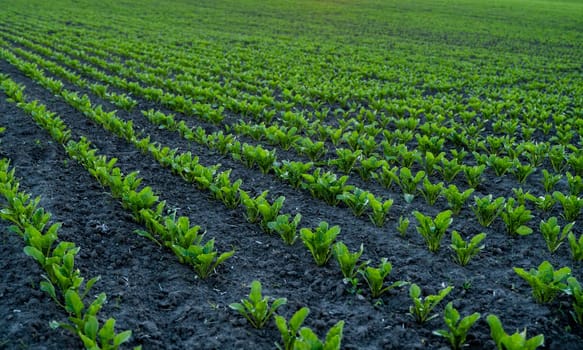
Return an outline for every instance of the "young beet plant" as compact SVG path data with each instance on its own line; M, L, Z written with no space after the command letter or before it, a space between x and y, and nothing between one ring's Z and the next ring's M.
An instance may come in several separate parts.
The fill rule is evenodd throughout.
M460 350L464 346L469 330L480 317L481 315L477 312L465 317L462 319L458 311L453 307L453 303L449 302L445 307L444 316L444 321L448 329L443 329L434 331L433 334L446 338L450 343L452 350Z
M456 185L451 185L442 190L442 194L445 198L450 208L455 215L459 214L463 206L467 200L474 191L474 189L469 189L463 192L460 192Z
M354 187L346 184L348 180L348 176L343 176L339 178L334 174L329 172L322 173L320 167L311 174L303 174L304 182L302 186L306 189L308 189L314 197L324 200L327 204L335 206L339 203L338 195L348 192L350 192Z
M269 296L262 297L262 287L259 281L256 280L251 283L251 288L250 293L247 299L241 299L241 303L233 303L229 305L230 308L236 311L246 318L252 326L259 329L264 327L267 322L279 307L287 303L287 298L276 298L270 306L269 303Z
M121 344L129 340L131 336L131 331L125 331L116 335L114 331L115 323L115 319L110 318L100 327L99 321L96 314L100 311L106 300L106 295L103 293L99 294L95 300L90 305L86 306L83 302L82 297L70 288L65 294L65 309L70 313L69 320L72 324L53 321L49 323L52 329L60 328L66 329L77 335L78 334L83 342L86 349L109 349L113 350L118 349Z
M470 260L480 252L485 246L480 244L486 237L486 233L481 233L473 237L469 242L464 240L461 236L457 231L453 231L451 241L452 241L451 248L455 253L453 257L454 261L459 265L464 266L468 264Z
M329 161L329 165L335 165L339 170L345 174L349 174L352 170L356 162L362 155L362 151L360 150L353 151L348 149L336 149L337 157L336 159Z
M342 273L345 279L351 280L355 277L357 272L369 263L369 261L362 262L358 267L357 263L363 253L364 249L362 243L358 252L352 253L348 250L347 246L342 242L337 242L333 247L333 254L337 261L340 267Z
M577 279L573 277L569 277L567 280L568 288L564 291L573 297L573 309L571 312L571 314L576 323L583 326L583 290L580 284Z
M400 216L397 222L396 227L401 236L404 237L407 235L407 232L410 222L409 218L408 218L401 216Z
M547 261L543 261L539 266L537 270L532 269L528 272L521 268L513 268L516 273L526 281L527 281L532 288L532 293L534 298L537 303L549 303L561 292L567 288L567 280L570 276L571 268L565 267L555 271L552 265Z
M340 227L338 226L329 227L328 222L321 222L317 228L313 231L308 228L304 228L300 229L300 236L304 244L310 251L317 265L321 266L327 263L332 254L332 245L340 231Z
M301 350L321 349L326 350L340 350L341 346L342 336L344 321L339 321L328 331L324 341L320 340L316 334L308 327L303 327L300 331L298 336L295 342L294 349Z
M276 348L280 350L309 350L313 349L332 350L340 350L343 330L344 322L340 321L333 326L326 335L323 343L310 328L306 327L300 328L309 313L309 308L303 307L294 314L287 323L283 316L275 315L275 321L282 338L282 345L276 344Z
M490 327L491 332L490 333L492 338L496 344L498 350L533 350L543 345L544 343L544 336L541 334L529 339L526 338L526 328L521 333L517 332L511 335L507 334L504 329L501 322L497 316L492 314L487 316L487 321Z
M496 217L498 217L504 208L505 198L499 197L494 200L491 194L482 198L474 197L475 203L472 208L480 225L484 227L489 227Z
M259 204L266 202L268 201L266 199L268 192L267 190L263 192L259 195L253 199L245 190L240 190L240 194L241 202L246 211L245 216L248 222L253 223L257 223L260 219Z
M500 215L506 225L507 231L511 236L521 235L522 236L531 234L534 230L524 225L533 218L531 211L525 208L525 206L520 204L515 206L516 202L514 198L510 198L505 205L503 211L501 211Z
M411 203L414 198L414 196L417 191L417 187L420 182L424 179L426 175L424 171L420 171L413 176L409 168L405 167L400 169L399 176L394 179L394 180L399 186L403 192L404 198L407 203Z
M366 266L359 270L359 272L363 277L367 283L369 287L373 298L378 298L384 293L392 289L397 287L401 287L407 284L407 282L401 281L395 282L388 286L385 286L385 280L392 270L392 266L390 262L387 261L387 258L383 258L380 263L378 267Z
M373 194L369 194L368 196L370 208L371 208L372 212L369 216L370 219L376 226L381 227L385 222L388 214L394 202L391 198L385 201L377 200Z
M161 233L161 237L165 245L170 247L178 257L181 263L186 263L192 266L200 278L207 278L216 268L216 267L231 257L234 253L234 251L225 252L219 255L214 245L214 239L209 240L203 246L202 241L205 233L199 233L200 226L190 226L189 218L183 216L176 219L175 215L169 215L164 220L164 226L159 228L157 232ZM146 232L141 235L148 236Z
M555 191L552 196L559 202L560 202L563 208L563 214L564 218L568 221L575 221L580 212L583 207L583 198L572 195L565 195L561 192Z
M571 232L570 232L567 237L573 260L578 261L583 261L583 235L581 235L578 240L575 235Z
M354 215L358 217L362 215L369 205L369 192L357 188L352 192L345 192L337 196L337 198L348 206L352 211Z
M418 323L422 324L438 316L438 314L431 315L432 310L450 293L454 286L449 286L443 289L436 295L429 295L424 298L421 297L422 292L420 287L413 283L410 287L409 294L414 304L409 308L409 312Z
M219 200L223 202L226 207L232 209L236 208L240 202L240 197L239 190L242 183L242 179L239 179L232 183L229 179L229 176L232 170L228 170L223 172L216 176L212 184L210 184L209 189L214 197Z
M299 334L302 325L305 319L309 313L309 308L303 307L295 313L293 314L288 323L285 318L279 315L275 315L275 322L277 327L280 332L282 339L282 346L276 344L277 348L281 350L293 350L295 342Z
M570 233L575 223L573 222L568 224L564 226L562 230L558 223L558 219L555 217L551 217L546 221L542 220L539 226L542 235L545 241L550 252L554 254L559 247Z
M483 165L471 166L464 166L463 169L466 179L467 182L470 187L475 189L481 182L482 180L482 175L486 169L486 165L482 164Z
M296 162L284 160L280 166L274 166L274 170L279 177L287 181L295 188L299 188L303 181L303 174L307 173L312 167L314 163L308 162L310 163Z
M434 205L437 200L441 194L444 188L444 184L441 182L436 184L432 184L427 177L423 179L423 184L419 191L429 205Z
M290 222L290 214L278 215L275 221L268 222L268 228L272 231L278 233L284 242L289 245L293 245L298 237L297 228L302 216L298 213Z
M269 222L276 221L277 218L285 200L285 196L280 196L271 204L266 200L261 201L257 204L257 208L259 212L261 218L260 222L262 229L266 232L270 232Z
M423 214L418 211L414 211L413 213L418 222L417 230L423 237L428 247L429 251L434 252L438 251L440 247L442 238L445 234L447 229L453 220L451 217L452 213L449 209L440 213L433 219L429 216Z

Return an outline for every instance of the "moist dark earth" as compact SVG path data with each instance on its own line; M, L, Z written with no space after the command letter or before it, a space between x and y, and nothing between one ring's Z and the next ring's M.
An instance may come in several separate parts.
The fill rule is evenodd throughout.
M481 228L467 205L455 219L448 233L455 229L469 236L486 231L486 248L464 268L452 262L448 236L437 253L430 253L415 228L414 210L433 215L447 206L442 198L432 208L419 195L408 205L397 190L385 190L351 176L353 184L374 190L395 199L388 222L381 228L375 227L366 217L355 218L347 207L332 207L311 197L308 192L291 188L272 174L264 175L241 164L148 123L139 112L154 107L143 101L133 112L117 112L121 118L134 120L136 128L165 145L198 155L204 165L222 164L221 170L233 169L231 179L243 179L243 189L255 194L269 189L270 198L286 196L283 213L302 213L301 227L316 227L321 220L342 228L339 238L354 252L362 243L366 249L362 258L376 266L384 256L394 265L388 281L403 280L418 284L425 294L435 294L448 284L456 287L436 309L441 315L420 326L408 313L411 303L407 287L393 290L374 300L363 283L359 294L350 293L334 260L322 267L316 266L310 254L300 241L289 247L277 236L264 233L258 225L246 223L242 208L228 210L204 192L157 164L154 159L103 129L23 75L5 61L0 61L0 72L26 87L27 100L38 99L62 118L73 131L74 139L85 135L105 156L118 158L117 164L125 174L138 169L144 185L151 186L170 207L207 231L206 238L215 238L218 251L236 250L236 254L207 279L199 279L189 266L180 264L174 253L133 232L141 228L114 198L80 165L68 157L62 146L56 143L19 108L0 94L0 124L7 129L1 136L0 155L11 160L22 189L34 196L41 196L41 206L51 213L54 221L64 223L59 233L60 240L71 241L82 248L75 262L85 278L101 275L91 294L106 292L109 301L99 315L103 318L115 317L117 331L132 330L132 338L123 348L141 345L145 349L273 349L281 338L273 322L258 331L227 306L247 296L252 280L262 281L264 295L287 298L288 303L277 311L287 318L304 305L311 309L305 324L323 338L330 327L340 320L345 320L342 349L439 349L448 347L447 342L431 333L445 326L441 314L446 303L452 301L463 317L477 311L483 315L470 331L468 342L471 349L495 348L485 319L488 314L498 315L508 333L526 328L529 337L543 333L547 349L583 349L583 330L569 316L570 300L562 296L550 304L541 305L534 302L528 285L513 272L512 267L534 268L547 259L556 267L569 266L578 279L583 278L581 265L572 261L566 244L551 256L538 230L529 237L509 238L500 218L488 229ZM22 239L8 230L9 224L1 221L0 268L0 349L73 349L84 347L77 337L63 330L52 330L48 325L51 320L66 321L66 313L39 289L42 272L33 260L24 254ZM511 196L517 182L509 177L498 178L488 173L475 195ZM400 215L411 217L411 225L405 237L401 237L394 226ZM541 174L539 170L522 186L538 193L542 191ZM556 208L549 213L534 212L533 228L541 220L561 212ZM277 159L303 160L298 155L281 151ZM94 102L110 110L115 108L86 91ZM557 189L566 191L566 183L560 182Z

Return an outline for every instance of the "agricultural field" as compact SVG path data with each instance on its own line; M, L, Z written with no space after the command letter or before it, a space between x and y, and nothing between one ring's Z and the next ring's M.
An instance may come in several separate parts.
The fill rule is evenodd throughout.
M578 0L436 0L276 0L6 1L0 8L0 349L406 349L583 349L583 44L583 2Z

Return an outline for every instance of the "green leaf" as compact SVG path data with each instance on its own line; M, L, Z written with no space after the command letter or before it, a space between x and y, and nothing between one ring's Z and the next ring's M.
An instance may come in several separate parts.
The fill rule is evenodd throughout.
M296 332L299 330L305 319L308 315L310 311L308 307L303 307L295 313L290 319L289 324L291 330L295 330Z
M89 315L85 323L83 333L92 340L95 341L97 336L97 332L99 328L99 323L96 317L92 315Z
M516 233L521 236L530 235L533 231L532 229L526 226L522 225L516 229Z
M91 339L87 336L83 334L79 334L79 336L81 339L86 349L92 349L90 350L97 349L98 349L97 344L94 340Z
M40 289L43 291L47 292L52 299L56 301L57 301L56 293L55 289L53 285L50 281L41 281L40 284Z
M27 246L23 249L25 254L35 259L41 266L45 266L45 257L43 253L41 251L34 247L30 246Z
M111 318L104 323L104 324L98 333L99 338L102 345L110 342L114 335L115 319Z
M78 318L81 318L83 309L84 309L84 305L80 297L76 291L70 289L65 292L65 304L66 310L74 315Z
M113 344L115 348L116 347L128 341L132 335L132 331L128 330L127 330L125 331L124 331L115 336Z

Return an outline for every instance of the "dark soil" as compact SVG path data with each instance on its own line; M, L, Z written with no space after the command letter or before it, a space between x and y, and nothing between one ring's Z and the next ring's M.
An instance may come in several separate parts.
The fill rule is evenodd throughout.
M259 226L247 223L241 208L230 210L159 165L151 158L104 130L24 76L6 62L0 61L0 72L25 86L28 99L39 99L68 124L75 138L85 136L108 157L115 157L124 174L138 169L145 185L150 186L174 209L207 231L206 238L215 238L220 252L235 248L236 254L207 279L198 279L190 267L180 264L173 253L134 233L135 229L142 229L110 194L82 167L74 161L31 118L7 100L5 95L0 95L0 125L7 127L1 138L1 154L12 162L23 190L41 198L41 205L63 224L59 239L73 242L82 249L75 263L85 277L102 276L92 292L107 292L108 302L101 314L103 318L115 317L118 330L132 329L131 346L142 345L144 349L272 349L281 336L272 321L264 329L256 330L227 306L248 295L251 280L261 280L265 295L288 298L288 303L278 311L287 318L304 305L311 309L305 324L321 337L339 320L345 320L343 344L344 349L434 349L447 347L446 341L431 332L444 326L441 315L420 326L407 314L411 303L407 288L396 289L373 301L364 283L360 295L350 293L334 260L319 268L300 241L293 246L286 246L279 237L265 234ZM425 294L434 294L447 285L456 287L436 311L441 313L446 302L452 301L463 316L479 311L483 316L471 330L468 343L474 349L494 347L485 318L489 313L498 315L509 333L527 328L529 337L543 332L547 349L583 349L583 329L571 321L569 299L562 297L547 305L535 304L530 287L513 272L512 267L534 268L547 259L556 267L571 266L576 277L583 277L581 265L572 263L566 244L551 257L539 232L527 237L509 238L500 219L487 229L482 228L468 207L455 217L451 228L470 236L482 232L488 233L485 250L466 267L460 267L452 261L446 238L438 254L429 253L415 227L412 210L433 214L446 206L442 198L435 207L428 206L420 196L407 205L398 192L385 190L385 196L396 199L389 222L382 228L377 228L365 218L355 218L347 208L336 208L314 199L307 192L295 190L272 175L263 175L256 169L248 169L240 164L147 123L138 110L118 115L130 119L155 141L195 153L205 165L221 163L223 170L233 169L232 179L243 178L244 189L257 194L268 188L271 198L286 195L284 213L302 213L302 227L314 227L324 220L343 229L339 237L353 252L362 243L365 248L364 258L376 265L384 256L394 265L389 281L404 280L420 285ZM83 348L77 337L62 330L50 330L49 320L66 320L66 313L38 288L42 273L34 261L23 253L23 241L2 222L2 243L0 247L0 349L64 349ZM476 195L511 196L516 183L512 178L488 176ZM394 224L400 215L410 216L412 222L407 237L399 237ZM525 186L539 189L541 175L538 171Z

